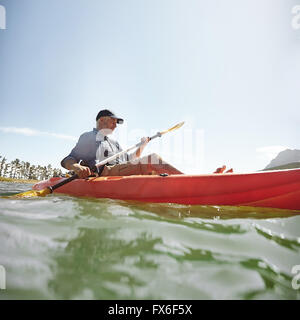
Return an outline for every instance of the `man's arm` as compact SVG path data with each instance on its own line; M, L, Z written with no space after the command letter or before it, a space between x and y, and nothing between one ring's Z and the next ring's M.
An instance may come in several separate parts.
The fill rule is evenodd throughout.
M71 158L64 161L64 167L69 170L74 171L79 177L80 178L85 178L91 175L92 175L91 171L89 167L83 166L76 162L76 160Z
M87 177L92 174L90 168L86 166L84 166L80 164L81 160L85 160L83 158L89 151L88 138L88 134L86 133L79 137L79 139L76 145L72 150L70 154L61 161L61 165L65 168L69 170L73 171L80 177L78 178L83 178Z
M132 161L140 157L144 149L150 140L149 137L145 137L141 139L141 143L142 142L144 143L134 152L136 153L130 154L129 159L131 161Z

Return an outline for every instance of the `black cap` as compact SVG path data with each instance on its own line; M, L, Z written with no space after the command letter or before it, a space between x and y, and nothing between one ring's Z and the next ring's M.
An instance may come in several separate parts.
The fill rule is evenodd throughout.
M96 121L98 121L100 117L103 117L107 116L117 119L117 123L120 124L121 124L125 121L123 119L118 117L112 112L110 110L104 109L105 110L101 110L98 114L96 118Z

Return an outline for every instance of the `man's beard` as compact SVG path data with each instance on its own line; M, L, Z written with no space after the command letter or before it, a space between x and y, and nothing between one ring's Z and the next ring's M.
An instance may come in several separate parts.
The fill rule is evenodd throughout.
M108 134L112 134L113 130L108 128L104 128L99 130L104 136L110 135Z

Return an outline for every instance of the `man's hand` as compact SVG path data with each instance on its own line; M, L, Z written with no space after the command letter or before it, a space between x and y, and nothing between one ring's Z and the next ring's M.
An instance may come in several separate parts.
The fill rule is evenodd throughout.
M141 148L143 148L143 150L148 143L149 143L150 139L149 137L144 137L142 138L141 139L141 144L142 142Z
M140 139L142 140L141 141L142 145L138 148L136 152L135 157L138 158L140 157L144 149L150 140L150 138L148 137L144 137Z
M73 170L79 177L79 178L83 179L91 175L92 175L92 173L89 167L83 166L77 163L74 163L70 168L70 170Z

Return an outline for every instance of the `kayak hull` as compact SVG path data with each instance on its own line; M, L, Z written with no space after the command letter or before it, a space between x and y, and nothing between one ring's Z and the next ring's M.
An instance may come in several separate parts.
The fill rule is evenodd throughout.
M147 202L210 205L251 206L278 208L296 210L300 210L300 169L293 169L289 170L268 171L243 174L214 174L192 175L173 175L164 177L155 175L151 176L124 176L104 177L84 179L77 179L55 190L54 192L83 197L107 198L125 200L133 200ZM33 186L33 190L42 190L63 180L65 178L53 178L38 183Z

